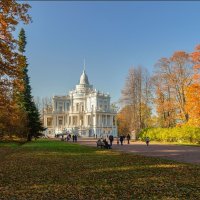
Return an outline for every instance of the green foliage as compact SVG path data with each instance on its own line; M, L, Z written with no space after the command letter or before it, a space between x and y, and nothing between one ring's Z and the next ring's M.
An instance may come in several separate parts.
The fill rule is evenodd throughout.
M24 88L22 92L20 93L21 99L20 97L21 101L20 103L27 115L28 127L27 131L28 129L27 139L30 141L32 137L38 137L40 134L40 132L45 130L40 120L40 115L38 110L33 100L33 98L31 94L31 89L30 82L28 74L28 66L26 56L24 56L23 54L25 51L26 42L26 38L24 29L21 29L19 36L19 51L22 55L21 55L22 65L21 67L23 71L23 81Z
M14 199L74 199L130 199L200 199L200 194L199 186L200 178L200 169L198 165L184 164L156 158L145 157L132 154L128 154L106 150L83 146L75 144L57 141L38 140L33 142L22 145L17 147L8 152L8 147L0 147L0 189L1 199L7 200Z
M200 128L183 125L185 126L170 128L151 128L145 129L140 133L139 138L143 140L148 136L151 140L156 141L173 142L188 143L186 142L193 143L200 143Z
M25 30L22 28L19 34L19 38L18 42L19 48L18 47L19 52L24 53L25 51L25 47L27 43L26 41Z

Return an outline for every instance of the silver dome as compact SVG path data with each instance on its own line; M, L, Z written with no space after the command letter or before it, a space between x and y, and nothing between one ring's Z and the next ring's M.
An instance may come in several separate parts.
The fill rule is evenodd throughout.
M87 76L85 72L85 70L83 70L83 72L80 78L80 84L86 85L85 84L89 85L88 77Z

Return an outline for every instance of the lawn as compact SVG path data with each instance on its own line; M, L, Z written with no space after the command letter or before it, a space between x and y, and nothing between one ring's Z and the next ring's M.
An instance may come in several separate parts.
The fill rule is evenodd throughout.
M103 150L92 147L87 147L75 144L58 141L43 140L39 140L24 144L10 144L0 143L0 199L16 200L19 199L45 199L49 200L60 199L82 199L86 200L91 199L147 199L193 199L195 200L200 199L200 165L185 164L161 159L145 157L136 155L117 152L110 150Z

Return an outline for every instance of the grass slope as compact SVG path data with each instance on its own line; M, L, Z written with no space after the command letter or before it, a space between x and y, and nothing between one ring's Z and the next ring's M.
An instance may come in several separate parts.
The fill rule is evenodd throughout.
M158 199L200 199L200 167L196 165L184 164L165 160L134 155L82 146L75 144L57 141L40 140L22 145L17 144L6 145L0 143L0 200L9 199L9 200L24 199L73 199L71 200L80 199Z

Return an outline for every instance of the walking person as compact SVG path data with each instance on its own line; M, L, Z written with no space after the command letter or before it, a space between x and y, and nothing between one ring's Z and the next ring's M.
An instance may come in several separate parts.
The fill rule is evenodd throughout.
M72 140L73 138L73 142L75 142L75 135L73 133Z
M62 135L61 141L64 141L64 135Z
M146 145L149 146L150 139L148 138L150 137L146 137L145 142L146 140Z
M75 142L77 142L77 135L75 135L74 138Z
M128 133L127 138L128 144L131 144L129 143L130 139L130 135Z
M124 136L121 135L120 138L120 142L122 146L123 144Z
M112 143L114 139L113 135L111 135L109 136L110 146L112 146Z

